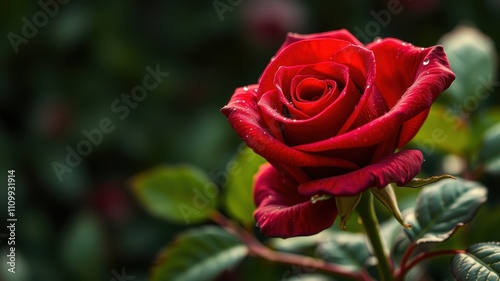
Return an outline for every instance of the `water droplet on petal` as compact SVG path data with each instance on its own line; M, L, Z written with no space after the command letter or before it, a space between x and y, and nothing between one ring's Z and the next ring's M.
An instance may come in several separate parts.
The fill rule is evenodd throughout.
M248 91L248 87L246 86L244 87L243 88L244 91Z
M382 41L382 38L380 37L375 37L374 40L374 42L378 43Z
M402 45L405 46L408 44L406 42L402 42Z
M423 64L424 66L429 64L430 60L429 59L425 59L423 62Z

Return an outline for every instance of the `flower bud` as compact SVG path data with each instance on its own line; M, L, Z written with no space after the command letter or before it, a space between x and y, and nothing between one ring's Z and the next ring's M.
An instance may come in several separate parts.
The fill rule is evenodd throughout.
M355 209L359 202L361 198L362 193L357 194L359 195L351 196L347 196L335 197L336 204L341 221L340 223L340 227L343 231L347 229L346 224L347 220L350 218L352 213Z
M411 225L405 222L400 211L397 203L397 199L393 189L390 184L382 188L371 188L370 190L375 196L379 201L383 203L401 225L406 228L411 228Z

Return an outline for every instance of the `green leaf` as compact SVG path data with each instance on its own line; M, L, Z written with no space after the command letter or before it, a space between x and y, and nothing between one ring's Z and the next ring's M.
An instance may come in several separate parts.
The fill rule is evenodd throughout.
M453 257L451 265L453 274L457 281L468 280L475 280L496 281L500 280L500 242L488 242L486 243L481 243L472 245L463 253L458 254Z
M432 106L427 119L413 140L412 143L426 155L431 155L437 150L462 155L468 146L470 141L470 129L463 121L461 117L457 115L450 109L440 104L437 103Z
M205 173L193 167L187 166L161 166L142 173L134 177L132 181L132 186L135 194L143 205L153 214L171 221L188 224L202 221L208 218L212 212L216 207L216 198L219 191L218 187L213 184Z
M229 269L239 263L248 254L248 248L235 237L231 235L221 228L213 226L208 226L201 228L193 229L180 235L173 243L163 250L157 262L152 271L152 281L199 281L212 280L225 270Z
M487 200L487 189L480 185L480 183L461 180L446 180L431 185L424 188L417 199L417 206L414 212L412 212L406 217L406 221L412 225L412 229L403 229L413 243L417 244L432 242L441 242L449 238L455 231L458 227L463 225L471 220L480 206Z
M412 179L409 183L404 186L406 187L417 188L433 183L437 182L443 179L456 179L456 178L452 176L447 174L443 174L443 175L429 177L427 178L416 178Z
M448 91L464 108L468 105L467 100L475 98L477 102L486 99L487 91L491 91L492 76L496 71L496 50L493 41L486 35L482 33L476 28L465 26L459 26L454 30L441 38L439 43L443 45L450 63L452 69L456 76L456 80L453 82Z
M76 281L97 280L101 280L106 272L104 255L105 256L106 239L103 226L96 215L91 213L83 213L72 219L71 223L66 229L61 242L61 254L64 268L75 277Z
M479 156L479 160L481 163L485 163L486 171L493 173L496 173L500 171L500 123L497 123L484 132L483 139L483 144L480 151Z
M399 239L399 237L403 237L407 240L406 236L404 235L402 230L403 228L399 222L393 219L389 219L380 224L380 229L382 236L384 247L385 247L387 252L392 252L395 248L397 243L399 243L404 239Z
M257 172L259 167L266 162L263 158L256 154L249 148L245 146L238 153L233 161L227 165L227 171L229 174L228 181L226 185L226 189L225 204L230 215L247 226L254 224L253 212L255 208L252 195L253 181L254 176Z
M368 266L372 266L376 264L376 259L370 252L367 246L367 239L366 235L359 233L335 232L330 235L330 237L318 245L317 252L316 250L317 257L333 263L341 265L352 271L359 271L364 269Z

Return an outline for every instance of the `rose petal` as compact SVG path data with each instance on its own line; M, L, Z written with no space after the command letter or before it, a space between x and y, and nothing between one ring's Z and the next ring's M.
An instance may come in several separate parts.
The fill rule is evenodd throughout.
M334 200L320 201L312 205L309 197L301 196L297 191L297 184L289 178L281 174L269 164L264 164L260 168L255 177L254 197L257 207L254 216L262 233L267 236L280 237L286 238L287 237L313 235L331 226L336 218L337 212Z
M352 113L356 104L361 96L357 89L348 77L347 72L343 72L335 74L336 64L324 63L305 67L304 73L310 73L314 71L326 71L331 68L332 75L339 75L338 80L345 83L343 91L337 99L332 101L328 96L320 100L321 104L316 104L314 109L324 107L323 111L307 119L296 119L294 108L289 103L283 104L282 99L285 94L275 90L269 91L262 96L258 104L262 114L268 126L276 128L276 132L273 132L279 140L290 146L317 141L336 135L342 126ZM278 79L288 75L287 73L283 74L281 72L288 72L293 73L298 70L292 69L280 68L277 75ZM286 117L283 111L284 107L289 109L290 117ZM284 85L285 90L289 87ZM280 127L275 125L280 123Z
M277 53L278 53L283 49L289 45L302 40L309 39L314 39L325 38L336 39L346 41L356 45L364 45L360 41L347 30L345 28L340 30L330 31L321 33L317 33L304 35L295 33L288 33L285 41L279 49Z
M329 101L323 101L324 97L319 99L320 100L307 102L298 98L297 91L298 84L308 78L321 80L327 83L340 83L338 91L342 91L349 80L349 70L346 66L333 62L324 62L310 65L290 66L289 67L285 66L280 67L274 78L274 82L283 98L282 101L292 116L298 119L306 119L299 116L293 116L294 114L297 115L297 111L301 114L307 115L307 117L312 116L322 111L329 104L335 101L339 97L327 97ZM313 106L315 107L308 109L304 107L310 107Z
M427 116L429 107L441 92L448 88L455 77L450 68L449 63L441 46L435 46L428 48L421 48L413 46L396 39L389 38L372 43L366 46L374 52L377 65L377 73L375 83L387 102L389 108L394 107L397 103L401 103L400 99L403 95L408 96L407 89L412 90L419 100L409 104L410 100L404 106L411 110L407 116L401 132L401 136L397 147L402 147L414 137L424 122Z
M349 69L349 75L358 88L365 88L365 80L367 69L366 61L374 61L373 53L362 46L354 45L348 42L334 39L313 39L311 40L303 40L287 46L269 63L259 80L260 89L263 93L275 89L274 78L276 73L281 66L291 66L306 65L330 61L344 65Z
M340 83L341 89L338 90L341 91L349 81L349 71L346 66L331 62L324 62L311 65L305 65L286 67L284 66L279 68L275 76L275 85L279 85L277 87L280 94L280 100L287 109L291 116L289 117L296 119L306 119L317 114L325 109L330 104L334 102L339 97L334 95L329 95L314 102L307 103L296 99L296 92L297 84L306 78L311 77L322 80L326 82L334 81L336 83Z
M425 113L439 94L449 87L455 76L451 71L442 47L438 46L421 50L420 48L410 47L402 49L396 49L395 44L402 41L387 38L377 45L369 45L377 54L386 51L396 56L390 63L380 62L393 72L379 73L379 66L377 66L376 85L390 109L388 113L354 130L316 143L296 146L297 150L308 152L316 152L347 148L369 146L379 143L387 139L395 132L401 130L401 136L396 147L402 147L416 134L423 122ZM399 61L394 61L398 54Z
M237 88L228 105L222 108L221 112L227 117L230 124L242 139L257 153L269 161L282 162L286 163L291 166L300 167L322 166L331 167L341 167L355 170L358 166L346 160L323 156L313 155L302 152L289 147L279 141L271 134L263 120L257 107L258 89L258 85L250 85L249 87ZM276 123L275 128L279 128L280 124Z
M333 177L307 182L299 185L299 193L305 196L312 196L318 194L330 194L336 196L352 196L362 192L369 188L374 187L382 188L391 183L395 183L400 186L402 186L412 180L419 172L424 161L422 153L418 150L404 150L397 153L385 157L378 162L349 173Z

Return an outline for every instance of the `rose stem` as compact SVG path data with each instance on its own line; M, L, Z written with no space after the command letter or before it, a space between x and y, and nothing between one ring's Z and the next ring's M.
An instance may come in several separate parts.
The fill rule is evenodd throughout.
M211 214L211 219L229 232L237 236L249 247L249 255L258 256L267 260L280 263L287 264L298 265L325 271L336 275L359 281L368 281L373 280L366 274L349 271L335 264L326 262L326 261L310 257L296 254L274 251L260 243L256 238L239 226L234 223L219 212L215 211Z
M361 219L365 229L366 233L369 238L378 261L377 267L378 269L379 277L381 281L391 281L395 279L393 279L392 270L389 263L386 253L384 249L383 242L381 238L379 224L375 212L373 202L373 197L370 191L366 191L362 196L357 208L358 213Z
M443 255L453 255L463 253L466 251L462 250L451 249L449 250L440 250L432 252L426 253L422 253L418 255L406 265L400 269L400 271L396 274L397 276L396 280L404 280L404 277L407 272L413 267L424 260L427 259L438 256Z

